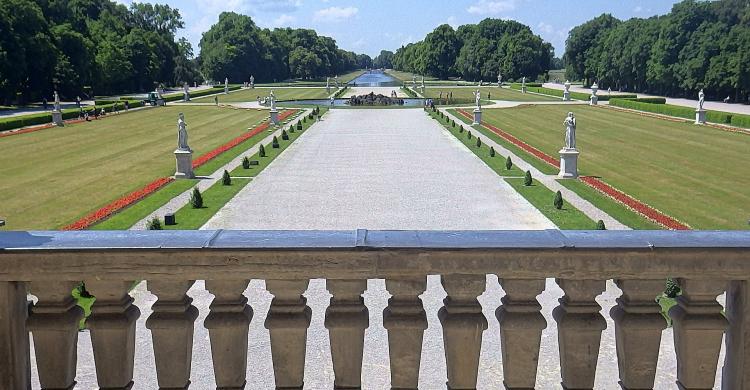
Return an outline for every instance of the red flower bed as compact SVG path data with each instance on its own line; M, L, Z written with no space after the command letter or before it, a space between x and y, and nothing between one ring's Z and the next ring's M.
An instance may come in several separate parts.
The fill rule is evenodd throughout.
M559 168L559 161L543 152L524 142L512 135L494 126L485 123L481 125L486 128L515 145L545 162L554 167ZM474 119L472 115L464 110L457 110L460 114L470 119Z
M166 185L175 179L171 177L166 177L155 180L144 187L138 190L118 199L94 212L75 222L62 228L62 230L82 230L106 218L132 204L142 199Z
M689 226L667 215L644 203L617 189L594 177L588 176L581 176L580 179L583 183L597 190L641 215L669 229L680 230L691 230ZM559 167L559 161L539 150L529 145L508 133L498 128L488 124L481 125L536 157L555 167ZM457 110L460 114L470 119L474 119L472 115L464 110Z
M193 168L198 168L219 155L229 150L248 139L271 127L269 122L265 122L254 129L231 140L225 144L220 146L215 149L204 154L195 159L192 164ZM282 121L297 111L295 110L287 110L279 114L279 120Z
M98 222L103 220L151 194L174 180L174 177L166 177L155 180L144 187L117 200L84 217L73 223L62 228L62 230L83 230ZM252 130L201 156L193 162L193 167L196 168L204 164L219 155L229 150L235 146L267 129L270 123L266 122L258 126ZM278 116L281 121L296 112L296 110L288 110L283 112Z

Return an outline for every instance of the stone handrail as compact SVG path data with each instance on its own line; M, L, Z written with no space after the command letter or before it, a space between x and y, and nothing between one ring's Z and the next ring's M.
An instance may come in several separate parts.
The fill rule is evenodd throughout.
M485 291L485 274L497 274L506 293L496 313L500 325L505 387L534 389L541 334L546 325L536 298L545 288L545 278L554 277L565 293L554 313L558 336L563 387L592 390L602 330L607 326L594 297L604 292L606 279L613 279L623 292L611 313L615 326L620 383L624 389L653 389L661 333L666 325L654 298L663 291L665 277L677 278L683 291L669 315L673 318L678 382L684 389L711 389L725 332L727 352L723 368L723 389L750 389L750 292L750 232L656 231L232 231L0 232L0 362L0 389L27 389L31 385L28 332L32 332L40 381L43 389L69 389L75 382L78 323L83 314L69 293L80 280L97 299L87 322L90 329L98 381L101 388L126 389L132 385L136 320L141 313L127 293L133 281L146 280L150 291L158 298L145 325L151 330L158 382L161 388L185 388L189 383L194 322L198 314L186 293L195 280L206 280L206 289L215 296L204 324L209 331L216 383L219 388L241 388L245 382L248 329L253 313L243 293L250 279L266 279L266 287L274 296L265 325L269 332L277 388L300 388L304 376L306 336L311 311L302 295L310 278L324 278L333 297L324 317L330 338L336 388L359 388L364 335L369 316L362 296L368 279L383 278L391 296L382 321L388 332L392 388L417 389L422 338L428 322L419 296L425 289L427 275L440 275L448 296L439 314L443 329L449 389L475 388L483 331L488 325L477 298ZM715 299L727 291L726 309ZM29 307L29 292L39 299Z

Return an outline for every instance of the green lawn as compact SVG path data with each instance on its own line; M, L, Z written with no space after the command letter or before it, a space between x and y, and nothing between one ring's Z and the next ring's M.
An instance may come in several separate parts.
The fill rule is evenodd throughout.
M245 178L233 178L231 185L227 186L223 185L221 179L202 193L203 201L203 207L199 209L195 209L189 204L185 205L175 213L176 225L164 225L162 220L162 227L166 230L195 230L200 228L243 188L252 180Z
M175 165L173 153L176 146L176 120L179 112L184 112L190 137L189 141L196 157L215 148L246 131L249 126L268 115L266 110L240 110L201 106L169 106L162 108L136 111L86 123L75 124L31 133L0 138L0 155L4 157L0 169L0 213L7 221L7 230L57 229L124 195L142 187L157 178L173 174Z
M556 158L564 137L563 120L568 110L574 111L578 120L577 142L580 152L579 169L581 174L599 176L606 182L648 204L698 229L748 229L750 194L750 167L747 163L750 139L747 135L698 126L687 123L678 123L640 116L636 114L586 106L574 106L545 105L520 107L509 109L486 109L483 119Z
M253 89L246 89L218 95L219 103L227 103L248 102L257 101L258 96L262 98L269 96L270 92L273 91L277 101L286 100L309 99L324 99L330 97L326 91L325 87L275 88L257 87ZM214 96L205 97L191 100L191 102L205 103L214 101ZM335 90L332 86L331 90L332 94Z
M527 102L542 101L559 101L556 98L529 93L525 94L508 88L499 88L495 86L493 87L480 87L481 94L482 99L488 100L501 100ZM475 102L474 93L477 88L467 87L428 87L425 90L424 96L429 98L438 99L442 91L443 99L448 93L453 92L453 102L460 103Z
M430 116L441 124L453 135L495 172L501 176L519 177L524 175L524 172L514 165L512 165L510 170L506 169L506 157L496 153L494 157L491 156L490 147L484 142L477 148L477 132L468 126L464 126L464 131L460 131L461 124L452 122L445 117L442 118L436 113L429 111ZM468 137L469 131L473 134L471 138Z
M394 70L389 68L386 73L397 79L402 81L411 83L413 79L413 73ZM425 81L430 81L437 80L437 78L430 76L425 75ZM418 85L421 81L421 75L416 75L416 78Z
M537 181L533 181L532 186L524 186L524 178L506 178L505 180L519 193L551 221L561 230L594 230L596 227L596 222L591 219L573 206L564 201L563 208L559 210L554 207L553 202L555 193Z

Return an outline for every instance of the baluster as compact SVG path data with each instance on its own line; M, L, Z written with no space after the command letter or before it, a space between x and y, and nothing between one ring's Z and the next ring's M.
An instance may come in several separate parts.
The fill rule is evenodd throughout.
M559 300L560 305L553 310L553 316L557 323L562 382L563 387L567 389L593 389L595 378L602 330L606 329L606 322L599 312L601 308L594 299L605 290L606 285L605 281L557 279L557 283L566 294Z
M729 283L726 299L726 316L730 326L725 337L726 352L722 374L722 390L745 390L750 389L750 280L735 280Z
M541 307L536 298L545 288L545 279L528 280L500 279L500 283L507 294L501 299L502 305L495 311L500 327L504 383L507 389L531 389L535 387L542 330L547 327L547 323L540 311Z
M266 288L274 295L265 324L270 334L273 363L276 385L276 389L302 389L303 385L306 349L307 332L311 319L311 310L306 304L306 299L301 295L307 288L308 280L266 280Z
M654 385L662 332L666 328L667 324L661 313L661 308L655 301L655 297L665 290L665 279L657 280L615 280L616 284L624 292L617 300L618 305L613 307L610 312L612 318L615 323L615 332L620 383L623 389L651 389Z
M192 304L192 299L185 294L195 281L147 281L147 287L158 299L152 306L153 311L146 322L146 327L151 330L158 383L161 389L185 389L189 386L193 344L194 322L198 315L198 310Z
M208 291L215 296L210 306L210 312L204 322L204 327L208 329L216 384L218 389L224 390L245 388L246 379L248 340L248 332L253 313L251 308L247 303L247 299L243 294L250 280L208 280L204 283Z
M72 389L75 384L77 357L77 347L79 324L84 314L82 309L77 305L71 294L76 282L32 282L31 291L38 299L27 322L28 329L32 332L35 349L37 368L42 389Z
M393 296L388 300L388 305L383 314L383 323L388 332L389 349L391 373L391 389L418 389L418 381L424 329L428 328L426 314L419 296L426 289L426 276L416 279L386 279L386 288Z
M726 289L726 281L681 279L679 281L683 294L677 297L677 305L672 308L669 313L673 321L675 349L677 358L677 382L681 389L687 390L700 389L712 389L714 383L723 334L728 325L726 318L721 314L722 306L716 301L716 297Z
M487 322L477 297L484 292L486 284L486 275L443 275L442 280L443 286L447 293L444 303L438 314L443 330L447 369L448 385L449 389L476 389L478 369L482 340L482 333L487 327Z
M135 342L135 329L136 321L140 315L140 310L132 304L133 298L127 293L134 283L129 281L96 281L86 281L86 288L96 298L92 307L92 313L87 322L90 331L96 369L97 379L100 388L109 389L130 389L133 384L133 377Z
M368 310L361 295L367 288L367 280L327 280L327 287L333 296L331 303L326 312L325 325L329 332L335 379L334 384L335 388L359 388L361 384L361 375L364 341L364 333L369 325L369 319Z
M27 285L23 282L0 282L0 389L31 389L30 348L26 324L28 312Z

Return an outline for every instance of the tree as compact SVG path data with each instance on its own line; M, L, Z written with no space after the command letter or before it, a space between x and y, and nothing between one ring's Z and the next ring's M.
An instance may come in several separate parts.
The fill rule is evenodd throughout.
M378 56L373 59L373 68L393 68L393 61L394 53L390 51L385 50L381 50Z
M289 55L289 66L290 72L293 77L308 78L320 74L323 67L323 62L315 53L303 47L296 47Z
M443 24L427 35L424 41L426 48L424 55L424 66L425 72L439 78L446 78L453 73L455 59L460 49L461 44L452 27L447 24Z

